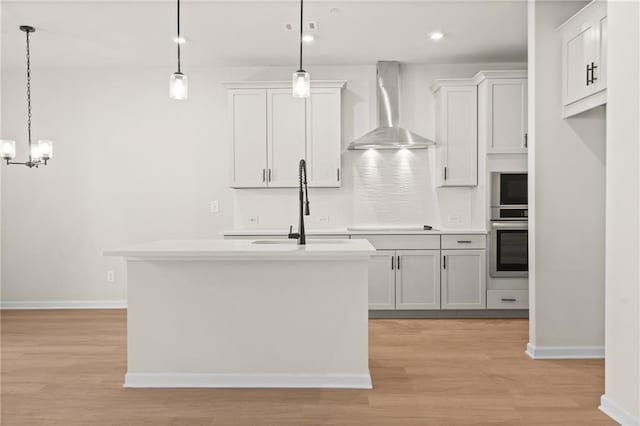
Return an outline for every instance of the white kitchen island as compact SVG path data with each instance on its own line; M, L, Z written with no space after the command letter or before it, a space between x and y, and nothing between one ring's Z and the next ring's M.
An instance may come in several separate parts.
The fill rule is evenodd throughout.
M295 240L186 240L182 241L160 241L105 251L104 255L125 257L127 264L128 306L127 319L128 355L125 387L275 387L372 388L368 365L368 319L367 290L369 257L375 250L367 240L308 240L307 246L298 246Z

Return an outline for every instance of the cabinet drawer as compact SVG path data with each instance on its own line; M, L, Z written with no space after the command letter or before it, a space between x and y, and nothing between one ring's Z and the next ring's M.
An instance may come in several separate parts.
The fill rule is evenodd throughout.
M442 235L442 249L486 249L486 236L481 234L469 235L459 235Z
M352 235L352 239L367 239L376 249L381 250L440 250L440 235Z
M487 309L529 309L529 295L528 290L487 290Z

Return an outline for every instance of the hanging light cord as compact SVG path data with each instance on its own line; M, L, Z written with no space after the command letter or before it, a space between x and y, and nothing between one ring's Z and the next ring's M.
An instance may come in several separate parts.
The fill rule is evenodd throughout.
M32 117L31 104L31 80L30 57L30 33L28 30L26 33L26 46L27 80L27 95L28 117L28 137L29 153L29 157L30 161L32 160L31 151L32 140L31 133L31 121Z
M300 48L299 61L299 71L303 71L303 40L302 42L303 34L303 0L301 0L300 5L300 39L299 41L300 45L299 50Z
M181 48L180 27L180 0L177 0L177 49L178 69L178 73L181 73Z

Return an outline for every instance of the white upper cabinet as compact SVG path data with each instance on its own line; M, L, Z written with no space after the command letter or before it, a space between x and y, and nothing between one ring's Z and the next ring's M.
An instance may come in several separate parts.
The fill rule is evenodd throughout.
M306 159L309 187L339 187L342 179L340 167L341 143L341 91L346 82L341 81L316 81L312 83L311 97L307 99L294 98L291 93L290 82L252 82L224 83L228 90L228 100L231 125L231 171L230 186L234 188L281 188L298 186L298 166L300 159Z
M438 175L437 182L439 186L476 186L478 169L478 133L477 86L471 79L458 79L456 80L437 80L434 89L436 100L436 132Z
M232 187L266 187L267 161L266 155L267 137L267 124L266 117L267 113L266 90L255 89L230 90L228 94L228 101L231 119L231 137L233 142L230 151L232 167L230 181Z
M341 149L341 88L312 88L312 95L307 102L307 136L306 155L309 178L309 185L316 187L333 187L340 186L342 172L340 167Z
M526 71L484 71L477 74L474 79L478 85L478 99L480 123L479 130L479 143L486 148L488 154L526 154L528 142L527 118L528 114L527 79Z
M305 143L306 135L306 101L302 98L294 98L291 94L291 89L267 89L267 145L268 149L267 156L268 161L267 182L269 187L294 187L298 185L298 167L300 159L304 159L306 151Z
M590 3L567 21L559 27L562 43L563 116L568 117L606 103L606 63L607 19L606 2L598 0Z

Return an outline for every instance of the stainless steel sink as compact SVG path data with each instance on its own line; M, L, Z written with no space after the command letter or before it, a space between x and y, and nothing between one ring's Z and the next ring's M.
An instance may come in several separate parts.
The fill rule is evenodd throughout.
M266 245L271 244L290 244L294 245L297 244L297 241L293 239L270 239L268 240L257 240L252 242L252 244ZM306 243L307 245L328 244L343 244L348 242L348 240L328 239L322 240L324 239L308 239Z

